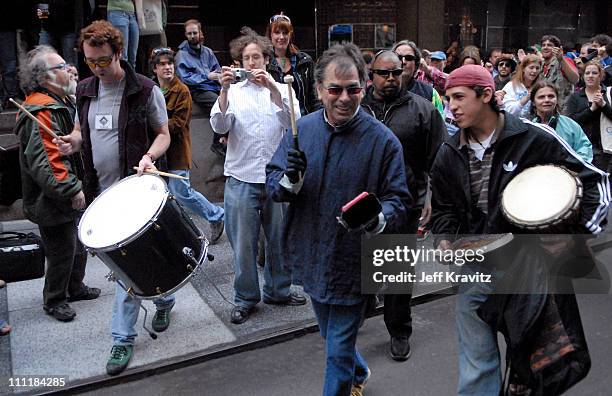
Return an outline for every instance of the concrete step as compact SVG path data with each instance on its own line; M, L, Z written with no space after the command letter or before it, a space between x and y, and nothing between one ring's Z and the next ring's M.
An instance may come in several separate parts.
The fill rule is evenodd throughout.
M17 112L16 110L8 110L0 113L0 134L12 133L15 125L16 116Z

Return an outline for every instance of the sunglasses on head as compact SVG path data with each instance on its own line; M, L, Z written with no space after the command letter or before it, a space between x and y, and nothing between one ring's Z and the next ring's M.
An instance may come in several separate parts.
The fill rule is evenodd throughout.
M111 64L113 60L113 56L105 56L107 57L103 57L93 60L85 57L85 61L87 65L91 68L97 66L101 68L103 68L107 67Z
M66 63L61 63L57 65L52 67L47 68L47 71L54 70L68 70L70 66Z
M395 77L399 77L403 73L403 69L386 70L382 69L373 69L370 71L374 74L380 75L380 76L388 78L390 76L388 75L393 75Z
M336 96L340 96L345 89L347 93L349 95L356 95L362 92L363 88L364 87L356 86L343 87L337 86L332 86L330 87L324 87L325 90L331 95Z
M403 62L415 61L416 59L417 58L413 55L399 55L398 53L398 58Z
M274 15L274 16L270 18L270 23L273 23L279 20L284 20L290 23L291 23L291 21L289 17L283 14L278 14L280 15Z
M152 50L152 54L154 55L158 55L163 53L167 53L173 55L174 53L174 52L171 48L167 47L163 47L161 48L156 48Z

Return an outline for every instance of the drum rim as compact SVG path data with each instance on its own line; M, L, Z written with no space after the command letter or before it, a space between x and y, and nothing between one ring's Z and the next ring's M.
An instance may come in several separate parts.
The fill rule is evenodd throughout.
M178 284L173 288L163 293L152 296L147 296L133 293L135 297L140 299L147 300L154 300L160 298L162 298L174 293L184 287L186 283L190 280L199 269L202 265L207 254L209 242L205 236L201 235L203 237L202 242L203 245L202 252L198 260L198 263L192 271L187 275L185 279Z
M568 169L563 166L552 164L541 164L533 166L524 169L514 177L505 186L501 195L500 206L503 214L510 223L520 228L531 230L543 230L547 228L558 224L571 217L579 207L583 194L583 188L582 181ZM545 221L525 220L519 219L509 212L504 204L504 198L506 194L507 188L520 174L526 171L537 168L547 168L550 167L555 168L564 172L576 185L575 200L566 207L562 213L554 217L546 219Z
M128 244L142 236L152 225L159 217L170 195L169 189L167 184L163 178L157 175L149 174L138 175L134 174L121 179L106 189L99 195L94 200L88 207L80 218L77 228L77 235L79 240L86 248L87 252L106 252L112 250L118 249ZM162 181L165 188L165 194L163 199L153 216L147 222L147 223L136 232L118 243L96 248L86 245L81 238L82 223L88 213L92 207L94 202L105 194L114 186L136 177L154 177L159 179Z

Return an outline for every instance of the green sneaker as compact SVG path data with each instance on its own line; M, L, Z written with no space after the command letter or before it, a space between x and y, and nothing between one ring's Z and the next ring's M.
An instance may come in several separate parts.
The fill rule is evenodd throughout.
M124 371L128 364L132 356L133 352L133 345L113 345L106 367L107 373L110 375L117 375Z
M169 326L170 322L170 312L174 306L174 302L170 307L163 309L157 309L155 314L152 320L152 327L154 331L158 332L162 332L166 330Z

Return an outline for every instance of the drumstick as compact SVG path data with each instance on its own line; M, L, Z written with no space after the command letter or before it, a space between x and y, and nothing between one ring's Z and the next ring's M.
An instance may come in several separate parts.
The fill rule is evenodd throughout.
M143 173L169 177L170 178L175 178L179 179L188 180L188 178L183 176L177 175L170 173L165 172L156 170L144 170ZM134 171L140 169L136 166L133 167Z
M287 75L284 77L284 81L288 88L289 104L290 108L291 122L293 137L293 141L294 149L299 150L298 137L296 121L294 109L293 99L292 84L294 79L291 75Z
M39 124L43 129L46 132L56 139L59 139L59 136L48 127L39 120L21 105L11 98L9 98L9 101L14 104L22 111L31 119Z

